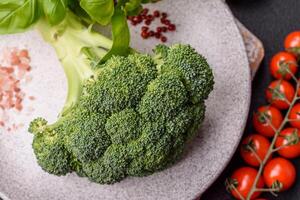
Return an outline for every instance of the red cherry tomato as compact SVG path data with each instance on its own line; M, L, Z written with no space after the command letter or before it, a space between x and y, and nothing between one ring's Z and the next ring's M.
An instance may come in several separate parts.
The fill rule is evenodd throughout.
M261 134L267 137L271 137L274 136L275 132L272 127L271 124L272 124L275 129L278 129L280 126L283 120L283 118L281 112L276 108L272 106L261 106L263 107L259 107L257 112L253 114L253 124L255 129Z
M297 71L297 61L294 55L290 53L284 52L278 52L271 60L270 67L270 71L273 77L277 79L282 79L289 80L293 77L292 76L291 74L295 74Z
M282 131L276 141L275 146L277 148L289 144L289 145L284 147L277 152L282 156L286 158L295 158L299 156L300 156L300 144L299 140L300 136L300 131L296 128L287 128Z
M295 90L293 86L287 81L283 80L278 80L271 82L266 91L266 96L269 103L273 106L281 110L288 109L293 99L295 94Z
M288 117L290 121L289 123L294 127L300 129L300 103L299 103L295 105L294 105L290 112Z
M245 198L246 198L250 191L252 186L253 186L255 179L258 173L256 169L249 167L242 167L234 171L234 172L231 177L232 184L236 187L237 191ZM257 184L257 188L263 188L264 186L264 182L262 177L260 177L258 182ZM237 199L241 199L237 192L234 189L230 188L229 189L231 190L231 194ZM251 197L251 199L254 199L258 197L261 193L262 192L255 192Z
M280 189L280 191L284 191L290 188L294 183L296 179L296 170L294 166L291 162L286 159L277 157L273 159L267 163L264 169L263 174L264 180L267 186L271 188L273 187L277 187L282 186L278 189Z
M284 45L286 50L290 52L292 52L297 55L299 55L300 51L300 31L296 31L291 33L285 38Z
M254 166L256 167L260 165L260 162L259 161L251 149L255 151L258 157L262 160L264 160L270 146L270 141L269 143L268 139L263 136L256 134L252 134L244 139L242 142L240 150L241 156L246 163L252 166Z

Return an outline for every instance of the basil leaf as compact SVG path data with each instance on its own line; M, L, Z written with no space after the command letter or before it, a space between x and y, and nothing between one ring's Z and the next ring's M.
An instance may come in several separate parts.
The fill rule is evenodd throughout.
M1 0L0 3L0 34L8 34L13 33L22 32L28 28L35 22L38 20L42 12L40 8L39 10L38 0Z
M69 5L69 9L76 15L80 18L83 19L81 20L88 24L92 24L93 22L93 21L88 14L80 5L79 1L77 0L73 0L71 1L70 1Z
M80 2L80 6L88 13L92 20L93 20L102 25L105 25L109 24L114 13L114 0L81 0Z
M141 0L129 0L125 5L125 9L127 13L127 15L132 16L138 15L142 10L143 8L141 4Z
M129 52L130 36L129 28L127 22L127 18L124 11L120 9L116 8L113 16L111 21L112 27L112 34L113 44L111 49L104 57L101 61L102 62L107 60L113 55L119 55L124 56L128 55Z
M47 20L51 25L55 25L59 23L65 18L68 4L69 0L44 0L42 1L43 5L43 8L45 16Z
M125 9L127 12L131 12L134 11L140 7L141 7L141 0L130 0L126 3L125 4Z
M142 10L143 8L141 4L142 2L142 0L119 0L117 4L117 8L118 7L122 9L126 11L127 16L135 16L139 14Z

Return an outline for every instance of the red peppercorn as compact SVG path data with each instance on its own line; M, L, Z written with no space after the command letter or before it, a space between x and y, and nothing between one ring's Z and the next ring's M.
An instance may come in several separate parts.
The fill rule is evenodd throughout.
M134 27L135 26L138 24L134 21L131 21L131 23Z
M148 8L144 8L141 12L141 15L147 15L149 11L149 9Z
M142 22L142 17L140 16L135 16L133 19L133 21L137 23L137 24Z
M160 33L162 32L162 27L157 27L156 30L159 34Z
M162 40L160 41L164 43L167 42L167 37L163 36L162 35L160 39Z
M170 20L164 20L163 24L164 24L168 26L171 24Z
M176 30L176 26L174 24L170 24L168 27L168 30L171 31L175 31Z
M168 17L167 13L163 12L162 14L162 18L167 18Z
M149 29L149 27L143 26L142 25L141 31L148 31Z
M161 32L156 32L155 35L155 36L158 40L161 36Z
M141 35L143 39L147 39L149 37L149 33L145 31L141 32Z
M149 26L150 25L152 21L147 19L145 22L145 24Z
M156 9L153 13L154 17L158 17L156 18L160 17L160 12L157 10Z
M153 15L148 15L147 18L147 20L149 20L153 21L154 19Z
M143 17L140 15L138 16L139 22L140 24L143 20Z
M166 27L161 27L162 31L163 32L167 32L168 28Z
M149 31L149 37L153 37L155 34L155 32L153 31Z
M165 18L161 18L161 20L160 20L162 24L165 24L166 19Z

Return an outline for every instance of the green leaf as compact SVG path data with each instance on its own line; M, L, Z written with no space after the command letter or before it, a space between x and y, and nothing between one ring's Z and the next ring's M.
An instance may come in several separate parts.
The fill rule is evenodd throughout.
M42 0L43 8L45 16L47 20L51 25L55 25L58 24L65 18L68 4L69 0Z
M141 0L129 0L125 5L125 9L127 12L131 12L134 11L140 7L141 7Z
M115 9L115 12L112 18L112 34L113 44L111 49L107 54L101 61L102 62L107 60L113 55L119 55L124 56L128 55L129 51L130 38L130 34L127 22L127 19L124 11L120 9Z
M79 1L77 0L73 0L69 2L69 9L83 21L88 24L92 24L93 22L93 21L88 14L80 5Z
M22 32L27 29L38 20L41 15L42 11L39 7L38 0L1 0L0 3L0 34L8 34L13 33Z
M125 11L128 17L129 16L135 16L139 14L142 10L143 9L142 4L142 0L119 0L117 4L117 7Z
M109 24L114 13L114 0L81 0L80 2L80 6L88 13L92 20L102 25L106 25Z

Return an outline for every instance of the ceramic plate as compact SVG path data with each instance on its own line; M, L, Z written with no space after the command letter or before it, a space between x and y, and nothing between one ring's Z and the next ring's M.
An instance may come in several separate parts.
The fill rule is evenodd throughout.
M19 34L0 37L0 47L11 46L28 47L32 58L32 81L25 86L26 93L36 97L35 101L25 101L25 108L32 105L31 112L26 111L14 115L12 120L24 123L25 126L14 133L9 133L2 130L0 134L0 192L11 200L73 200L90 199L113 200L119 199L124 200L152 200L156 199L163 200L170 199L174 200L193 199L201 195L217 177L229 161L238 144L243 131L248 112L250 97L250 75L248 63L242 39L234 21L232 14L224 3L219 0L165 0L153 6L168 12L177 26L177 32L169 36L170 43L188 43L193 46L207 58L214 71L216 85L207 102L207 109L206 118L198 136L188 148L188 152L183 159L171 168L144 178L127 178L121 182L113 185L99 185L91 182L84 178L80 178L74 174L61 177L50 175L41 170L37 164L31 148L32 136L27 133L27 123L36 116L42 116L53 122L62 107L66 94L66 81L62 70L53 49L42 40L38 33L33 31L23 34ZM132 46L143 52L149 52L157 42L156 40L142 40L139 35L138 28L134 27L132 31Z

